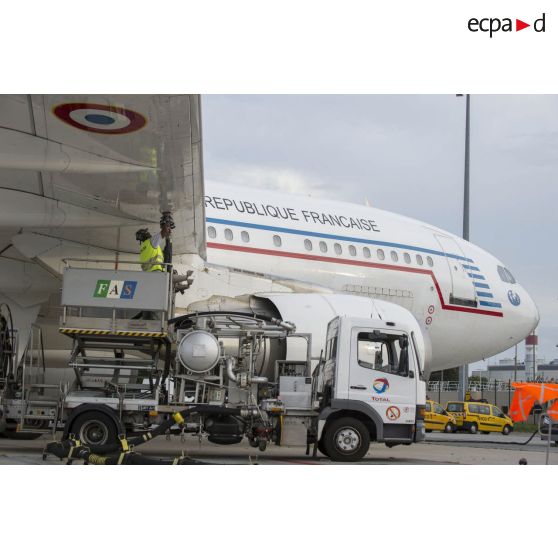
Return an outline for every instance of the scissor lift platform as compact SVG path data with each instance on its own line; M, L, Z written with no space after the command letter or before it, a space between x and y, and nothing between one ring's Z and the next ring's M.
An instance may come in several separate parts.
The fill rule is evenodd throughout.
M168 373L171 338L168 329L168 319L172 315L173 301L171 273L105 269L91 269L68 267L64 271L62 295L63 313L58 331L74 340L69 366L74 369L78 389L90 389L94 387L109 394L124 388L127 392L150 393L154 397L162 374ZM164 365L161 370L158 362L164 352Z

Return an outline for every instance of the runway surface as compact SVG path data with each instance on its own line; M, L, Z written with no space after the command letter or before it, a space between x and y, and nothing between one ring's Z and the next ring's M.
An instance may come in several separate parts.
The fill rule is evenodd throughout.
M388 448L383 444L372 444L369 453L358 465L377 465L502 464L517 464L521 458L526 458L529 465L545 463L546 442L542 442L537 435L529 444L524 445L531 435L514 433L508 436L497 434L486 435L461 433L457 434L429 433L425 443ZM163 436L137 448L138 452L155 457L175 457L184 454L208 463L221 464L247 465L251 464L270 465L337 465L319 453L317 459L305 455L304 448L291 448L271 446L263 453L244 443L232 446L217 446L204 440L200 443L196 437L186 436L183 443L177 436L168 440ZM43 461L42 452L50 437L44 436L35 441L23 441L0 438L0 464L26 465L31 464L59 465L61 461L51 456ZM558 447L552 445L550 451L550 464L558 465Z

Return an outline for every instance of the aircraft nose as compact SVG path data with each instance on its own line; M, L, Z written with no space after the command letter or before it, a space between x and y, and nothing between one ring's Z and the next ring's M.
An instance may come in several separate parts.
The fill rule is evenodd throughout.
M533 299L525 289L517 288L508 292L508 299L513 310L514 318L517 322L520 335L524 338L538 326L540 319L540 314L537 306Z

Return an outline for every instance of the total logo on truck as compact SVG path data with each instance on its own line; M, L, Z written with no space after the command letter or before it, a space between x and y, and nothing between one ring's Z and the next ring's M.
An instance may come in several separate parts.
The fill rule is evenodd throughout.
M137 281L125 280L127 281L119 280L109 280L101 279L97 281L94 293L95 298L131 299L135 298L134 297L137 285Z

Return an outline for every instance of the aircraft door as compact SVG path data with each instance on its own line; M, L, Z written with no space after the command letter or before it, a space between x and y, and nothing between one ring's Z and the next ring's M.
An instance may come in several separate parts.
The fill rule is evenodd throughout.
M464 261L453 256L464 256L464 253L456 241L450 237L438 234L434 235L446 256L446 262L449 268L451 279L451 290L448 303L466 306L476 307L477 303L475 290L472 278L469 277L468 270L463 267Z
M385 424L410 424L415 423L416 385L415 375L418 373L413 354L406 335L392 331L372 330L364 328L353 328L351 332L351 352L349 382L349 399L363 402L375 408Z

